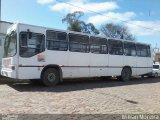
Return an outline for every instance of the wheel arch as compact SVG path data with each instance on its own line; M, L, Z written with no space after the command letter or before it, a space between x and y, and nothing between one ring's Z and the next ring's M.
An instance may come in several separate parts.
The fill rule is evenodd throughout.
M62 77L63 79L63 74L62 70L60 66L55 64L50 64L46 66L42 69L40 78L42 78L42 76L45 70L47 70L49 68L53 68L57 69L58 73L59 71L60 78L60 82L64 82L63 81Z

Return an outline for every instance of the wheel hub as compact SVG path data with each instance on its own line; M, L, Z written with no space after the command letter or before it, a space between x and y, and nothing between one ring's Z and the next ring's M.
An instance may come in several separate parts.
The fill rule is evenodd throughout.
M53 73L48 74L48 77L47 77L50 82L54 82L56 79L56 75Z

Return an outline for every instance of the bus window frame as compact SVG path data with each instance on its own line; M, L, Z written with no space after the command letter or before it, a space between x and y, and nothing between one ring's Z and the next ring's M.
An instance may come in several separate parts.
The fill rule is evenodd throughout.
M87 53L90 53L90 37L87 35L80 34L74 33L68 33L68 39L69 43L68 41L69 49L69 51L72 52ZM87 49L86 51L82 50L84 51L72 51L70 45L71 47L71 43L77 43L79 46L80 44L78 43L84 44L86 45ZM75 41L70 41L70 35L84 36L88 38L88 43L84 43L80 41L79 42Z
M125 56L124 55L124 48L123 41L121 40L112 39L108 39L108 50L108 54L113 55ZM114 41L121 42L122 46L121 45L122 49L122 53L120 54L111 54L110 51L110 42L109 44L110 41Z
M136 44L136 51L137 57L148 57L148 53L147 55L148 51L148 46L147 48L148 45L140 43L136 43L135 46ZM142 56L142 52L139 56L137 52L138 52L137 47L137 46L138 45L145 46L146 48L146 56Z
M135 42L125 41L123 43L123 51L125 56L129 56L136 57L137 56L137 52L136 43ZM132 55L126 55L125 50L125 43L129 44L128 43L134 44L135 51L135 55L130 54Z
M27 35L27 31L21 31L19 34L19 41L18 39L19 43L19 46L18 44L19 48L19 56L23 58L30 58L45 51L46 49L46 41L45 34L41 33L38 33L32 32L32 34L37 34L38 36L38 34L41 35L42 35L43 49L42 51L38 53L31 56L21 56L20 52L21 48L26 48L24 47L26 46L21 46L21 34L22 34L26 33ZM30 48L31 49L38 49L36 48ZM27 48L28 48L30 47L26 47ZM27 39L28 41L28 38Z
M90 52L94 54L108 54L109 53L108 48L108 39L106 38L98 37L94 36L90 36L89 40ZM99 52L94 52L96 51L93 52L91 48L91 46L100 46L100 47L101 51ZM98 40L99 43L94 43L93 45L92 41L93 43L93 38L99 39ZM101 44L100 44L99 40L100 42L100 38L101 39L105 40L106 44ZM102 52L102 48L101 47L104 45L106 46L106 52Z
M68 33L63 31L53 30L46 30L46 48L47 50L56 51L68 51L69 49L69 42ZM63 42L67 43L67 46L65 50L60 50L52 49L48 49L47 42L48 41L59 42ZM60 33L65 33L66 35L66 39L64 40L58 40L54 39L53 41L53 39L51 40L47 39L47 33L48 31L55 32L57 33L55 34Z

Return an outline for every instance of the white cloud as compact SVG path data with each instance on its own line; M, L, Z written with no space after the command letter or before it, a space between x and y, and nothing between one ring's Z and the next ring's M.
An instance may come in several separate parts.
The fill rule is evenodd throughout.
M116 9L119 7L116 2L89 2L86 0L70 0L68 3L70 4L64 3L57 3L51 6L50 7L51 10L65 13L77 11L81 11L85 13L91 12L87 10L92 10L98 12L104 12Z
M37 3L42 4L47 4L52 3L56 0L37 0Z
M126 24L130 30L132 34L133 34L141 36L148 36L152 35L159 34L160 30L160 21L130 21L127 23ZM148 28L150 29L147 29Z
M133 12L129 12L121 13L110 12L106 13L102 15L98 15L89 17L88 22L90 22L96 25L100 25L105 23L108 22L112 22L116 23L122 21L127 21L135 17L137 15Z
M97 26L107 23L113 22L114 23L122 23L127 26L128 26L129 29L131 33L137 36L149 36L157 34L159 34L160 30L160 20L158 21L145 21L131 20L136 17L136 14L133 12L117 13L113 12L109 12L107 13L103 14L105 15L100 15L92 16L88 18L88 22L90 22ZM127 22L122 22L122 21L126 21ZM148 28L150 29L147 29Z
M145 14L141 12L140 13L136 15L134 12L130 12L118 13L112 11L119 8L119 5L115 2L90 2L90 0L68 0L67 3L63 2L59 2L55 0L35 0L40 4L49 4L49 8L53 11L56 11L64 14L69 13L76 11L81 11L85 13L92 13L88 10L94 11L100 13L104 13L103 15L99 15L91 16L88 18L87 22L90 22L97 26L107 23L111 22L115 23L119 23L122 21L129 21L127 22L129 23L125 22L126 27L127 25L131 33L137 36L149 36L159 34L160 28L160 20L156 21L142 21L134 20L132 19L139 15L142 16ZM154 30L150 30L143 27L145 27L150 28ZM89 14L92 15L94 14ZM70 4L67 4L68 3Z

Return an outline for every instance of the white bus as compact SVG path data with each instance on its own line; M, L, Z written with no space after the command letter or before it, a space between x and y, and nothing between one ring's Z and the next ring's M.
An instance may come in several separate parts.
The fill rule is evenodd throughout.
M8 29L4 47L4 57L2 60L2 67L1 74L4 76L17 79L40 79L44 85L49 86L53 86L67 78L82 78L91 77L112 76L116 76L120 79L124 81L130 80L131 76L144 75L152 72L153 62L150 45L134 42L122 40L117 40L112 38L108 38L75 32L59 30L50 28L36 26L23 24L19 23L20 24L15 24Z

